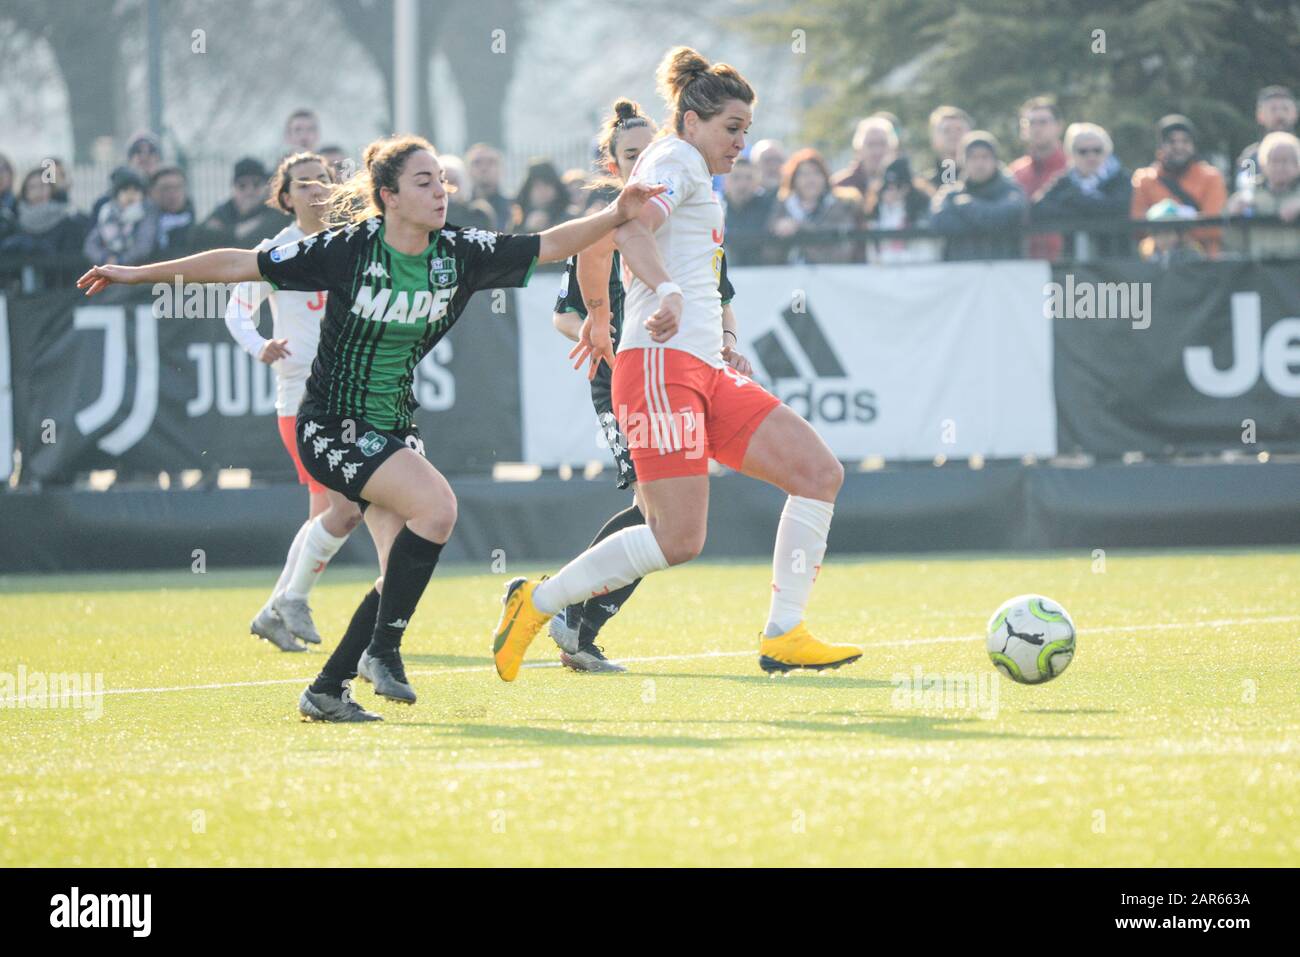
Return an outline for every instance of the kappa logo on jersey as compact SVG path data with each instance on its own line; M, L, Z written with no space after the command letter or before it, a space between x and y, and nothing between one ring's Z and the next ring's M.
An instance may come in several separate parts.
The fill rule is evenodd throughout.
M848 374L812 311L796 312L788 306L781 315L802 357L796 356L786 347L776 329L767 331L753 341L754 356L773 384L772 391L783 401L810 422L838 423L853 422L864 424L875 420L877 413L875 393L868 389L852 390L841 387L826 388L823 380L847 380ZM812 375L808 375L801 366L804 362L811 368ZM788 385L790 379L803 384Z
M376 260L370 263L362 273L363 277L369 277L386 279L390 278L389 273L381 262Z
M480 249L490 252L495 252L496 233L474 227L466 227L460 233L467 242L479 244Z
M381 222L376 216L366 220L367 232L367 239L371 238L380 227Z
M270 261L278 263L291 259L299 253L299 242L295 241L272 249L269 255Z
M330 230L324 234L322 241L322 247L327 248L331 241L339 234L340 230Z
M361 438L357 440L357 446L363 454L368 457L372 457L383 449L387 443L387 439L372 430L365 433Z
M454 245L457 234L455 230L449 229L444 229L440 231L440 235L450 243Z
M316 234L314 234L304 238L301 242L302 246L302 250L304 253L308 252L313 245L317 242L318 238Z
M431 283L440 287L455 286L456 280L455 260L449 256L430 259L429 270L429 278Z
M406 291L396 291L390 288L375 289L369 286L362 286L357 291L351 312L367 320L386 323L416 324L441 319L446 313L457 287L439 288L436 292L418 290L412 294Z

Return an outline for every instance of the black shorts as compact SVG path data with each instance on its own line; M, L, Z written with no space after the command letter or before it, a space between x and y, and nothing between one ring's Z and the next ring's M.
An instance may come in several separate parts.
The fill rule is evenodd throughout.
M617 487L624 490L636 481L636 475L627 440L620 427L613 410L612 401L612 374L603 362L591 383L591 392L593 404L606 442L615 462Z
M366 483L381 464L401 449L408 448L424 457L425 451L418 429L414 425L404 430L386 430L358 418L316 415L300 411L296 421L296 434L298 451L303 466L315 481L357 503L363 502L360 494Z

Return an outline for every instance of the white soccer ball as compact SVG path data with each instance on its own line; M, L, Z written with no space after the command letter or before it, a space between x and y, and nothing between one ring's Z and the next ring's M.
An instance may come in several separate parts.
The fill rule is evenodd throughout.
M1058 603L1040 595L1028 594L1008 599L990 618L987 629L987 649L994 666L1006 676L1020 683L1033 684L1044 683L1062 674L1073 659L1076 641L1075 625L1067 611Z

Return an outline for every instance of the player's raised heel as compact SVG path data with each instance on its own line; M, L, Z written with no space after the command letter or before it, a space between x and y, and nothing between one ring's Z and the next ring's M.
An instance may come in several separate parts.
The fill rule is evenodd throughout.
M795 670L819 670L834 669L856 661L863 653L859 646L846 644L834 645L823 642L812 636L803 623L781 635L761 638L759 667L767 673L783 673Z
M367 648L362 654L357 665L358 676L374 685L374 690L377 695L403 704L414 704L418 698L407 680L399 653L394 652L390 655L372 656Z
M298 642L272 607L268 605L262 609L250 624L250 634L271 643L281 650L287 652L305 652L307 648Z
M493 653L495 666L499 677L505 681L513 681L517 675L528 647L542 627L551 616L538 610L532 602L532 593L540 582L533 582L521 577L511 580L507 585L503 603L503 610L494 634Z
M272 608L279 617L286 629L294 636L309 644L321 644L321 638L314 624L309 607L305 599L293 599L281 593L272 600Z
M580 641L579 625L581 620L582 605L570 605L551 618L548 629L550 635L562 652L572 655L579 651Z

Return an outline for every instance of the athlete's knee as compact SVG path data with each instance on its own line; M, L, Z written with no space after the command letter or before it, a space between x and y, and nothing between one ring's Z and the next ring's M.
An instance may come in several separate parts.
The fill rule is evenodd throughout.
M456 497L449 487L434 495L430 496L427 501L422 503L416 513L408 519L407 524L417 534L432 541L445 542L452 534L458 515L458 506Z
M702 552L706 537L706 528L679 527L656 527L652 525L656 539L667 563L671 566L683 564L697 558Z
M362 521L362 514L360 508L350 502L343 506L333 503L322 516L322 523L326 529L331 534L337 537L344 537L350 534Z
M791 484L790 494L825 501L834 501L843 485L845 473L842 463L831 454L827 453L814 457L803 463Z

